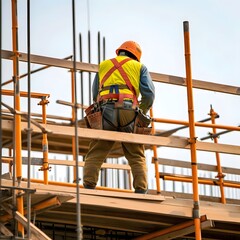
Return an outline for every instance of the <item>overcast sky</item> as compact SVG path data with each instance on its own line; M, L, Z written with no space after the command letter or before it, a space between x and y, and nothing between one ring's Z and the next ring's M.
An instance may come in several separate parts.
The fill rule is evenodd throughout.
M240 64L240 19L239 14L240 0L203 0L199 1L187 0L76 0L76 32L82 34L84 51L83 56L83 61L88 62L87 49L87 31L91 31L92 63L97 63L97 35L99 31L106 40L106 58L115 57L115 49L123 42L127 40L133 40L139 43L143 50L142 61L148 68L150 72L154 72L185 77L183 26L183 21L189 21L190 29L192 72L192 78L229 85L239 86ZM51 57L63 58L72 54L72 12L70 0L31 0L31 53ZM51 68L42 72L32 75L32 91L50 93L50 103L48 107L48 113L58 115L60 111L70 116L71 112L68 107L56 105L56 99L71 101L70 74L66 69ZM240 125L239 107L240 103L239 97L226 94L194 90L195 119L199 120L209 117L210 104L221 117L216 122L227 125ZM153 109L156 117L184 120L188 119L186 88L155 83L157 94ZM11 50L11 0L3 0L3 49ZM19 51L26 52L26 1L18 0L19 38ZM171 151L162 147L158 152L162 157L177 158L188 161L191 157L180 150ZM240 139L240 132L234 132L221 136L218 142L239 145ZM240 156L231 156L222 154L223 165L240 166ZM10 79L12 74L11 66L8 61L3 60L3 81ZM215 157L202 152L199 157L199 161L208 162L215 165ZM198 137L206 136L211 129L197 130ZM169 125L159 124L155 128L166 129L174 127ZM25 73L27 64L20 64L20 73ZM21 90L26 91L26 78L21 83ZM177 135L188 135L188 130L178 132ZM37 102L33 102L36 111L40 110ZM32 64L32 69L38 68L37 64ZM77 52L79 50L77 37ZM7 88L12 88L11 84Z

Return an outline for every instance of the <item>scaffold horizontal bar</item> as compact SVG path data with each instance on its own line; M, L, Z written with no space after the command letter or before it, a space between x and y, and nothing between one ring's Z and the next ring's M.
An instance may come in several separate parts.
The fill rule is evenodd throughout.
M193 87L199 89L225 93L237 95L240 95L240 88L236 86L225 85L206 81L198 80L193 80ZM31 62L38 64L64 68L73 69L73 62L67 60L49 57L36 55L31 55ZM152 76L153 81L175 85L186 86L186 82L185 78L181 77L163 74L158 73L150 72L151 78ZM98 72L98 65L81 62L76 62L76 70L80 71L93 72ZM5 59L11 60L14 54L12 51L2 50L2 58ZM19 61L27 62L27 53L19 53Z

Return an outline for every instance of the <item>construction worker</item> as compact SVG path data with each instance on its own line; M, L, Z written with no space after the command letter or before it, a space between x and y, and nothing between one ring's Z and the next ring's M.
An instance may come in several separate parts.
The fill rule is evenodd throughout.
M136 117L136 109L140 109L145 115L153 104L155 96L155 89L151 78L146 66L140 63L142 52L140 47L135 41L125 41L116 51L116 58L106 60L100 63L99 70L95 77L92 88L93 98L94 102L100 105L102 116L102 129L111 131L134 132L134 124ZM85 157L85 165L83 171L83 184L85 188L94 189L97 183L101 166L104 161L107 157L115 141L97 140L91 140L89 150ZM131 168L133 176L133 186L136 193L146 193L148 188L147 179L147 171L144 147L142 144L136 144L121 142L124 154ZM138 98L141 94L140 102L138 102Z

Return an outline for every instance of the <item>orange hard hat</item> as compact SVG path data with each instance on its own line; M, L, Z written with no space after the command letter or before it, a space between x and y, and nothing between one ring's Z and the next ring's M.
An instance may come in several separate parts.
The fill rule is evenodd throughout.
M138 43L137 43L133 41L128 41L124 42L117 50L116 48L116 52L117 56L120 50L125 50L131 53L136 57L139 62L140 62L141 54L142 56L142 51Z

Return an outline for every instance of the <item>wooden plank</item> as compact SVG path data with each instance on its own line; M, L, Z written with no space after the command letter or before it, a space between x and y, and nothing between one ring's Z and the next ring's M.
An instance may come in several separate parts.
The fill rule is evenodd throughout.
M168 228L171 224L165 222L161 219L141 218L136 218L129 214L122 214L116 215L116 212L113 213L109 210L107 215L100 211L89 212L87 210L81 211L81 215L82 223L87 226L93 226L105 228L110 226L116 230L128 231L130 225L132 230L139 232L146 232L146 230L150 230L154 228L156 229L163 226ZM43 213L45 214L38 215L38 219L42 218L48 219L52 217L53 222L56 222L55 215L58 220L62 218L67 220L69 224L75 224L76 215L76 211L72 207L70 212L69 208L64 209L64 205L61 209L56 210L52 210L48 213Z
M61 120L70 122L69 123L70 126L70 123L72 119L73 118L67 117L59 116L47 114L46 117L48 119ZM42 114L38 113L31 113L32 118L33 117L37 117L36 119L34 118L35 120L42 121ZM2 113L9 113L11 112L7 109L2 109ZM21 111L24 114L28 114L27 112ZM6 115L9 117L10 117L10 115Z
M172 197L176 199L193 199L193 194L188 193L176 192L165 191L161 191L161 194L166 197ZM203 195L199 195L200 201L221 203L221 199L220 197L216 197ZM227 204L229 204L240 205L240 200L238 199L233 199L227 198L226 200ZM150 193L154 191L155 192L157 191L155 190L149 190Z
M109 195L113 198L118 198L118 199L122 198L125 199L138 200L145 201L161 202L165 200L165 197L161 195L157 195L141 194L136 194L132 192L132 191L128 193L129 192L106 191L108 190L95 190L81 189L80 193L83 194L87 195L105 197L109 197Z
M35 235L38 238L36 239L43 240L51 240L51 238L49 237L43 232L39 229L32 223L30 222L31 233ZM22 215L17 211L16 211L14 215L17 221L19 221L26 229L27 227L28 220Z
M117 164L103 163L104 164L100 167L103 169L110 169L127 170L131 170L130 166L128 165L121 164ZM75 161L63 160L61 160L49 159L49 164L56 165L74 166L76 166L76 165ZM85 162L78 162L78 166L83 167L85 164Z
M140 218L130 218L129 215L119 216L113 216L113 214L107 216L101 215L90 213L88 213L82 212L82 216L88 217L101 218L106 218L110 220L113 219L117 219L123 222L129 222L131 224L132 224L131 221L132 222L138 225L143 224L141 225L148 224L155 225L159 224L165 226L170 226L170 223L166 223L163 219L159 219L145 218L144 219ZM56 213L56 211L54 210L52 211L51 209L51 212Z
M152 201L160 202L164 200L165 200L164 196L158 195L140 194L136 194L131 190L126 190L126 192L122 191L117 191L117 189L115 189L115 191L108 190L107 186L105 190L92 190L81 188L80 191L81 195L91 195L95 196L108 197L109 195L113 198L119 198L139 200L143 200L151 202ZM48 185L46 185L39 183L31 183L31 187L37 189L38 194L39 193L44 193L42 192L48 193L59 195L60 193L64 195L69 194L67 195L73 196L73 194L76 194L76 186L72 185L72 187L61 186L51 185L51 181ZM6 184L6 186L10 185L13 183L9 180L4 180L3 178L3 184ZM22 181L21 184L22 187L27 187L27 182Z
M123 217L124 218L111 216L106 216L106 211L105 214L99 215L89 215L81 214L81 224L84 226L88 226L112 230L112 229L122 231L127 231L134 232L145 233L149 231L152 231L153 227L158 228L162 225L161 224L157 222L145 221L141 221L135 218L132 219L127 217L127 211L125 217L127 218ZM69 213L61 212L57 213L50 211L50 212L38 215L37 219L40 221L47 222L58 223L62 224L63 222L67 224L76 225L76 214L72 215L67 214Z
M228 85L220 84L217 83L200 80L193 79L193 87L199 89L213 91L219 92L232 94L236 95L240 95L240 88L236 86L232 86ZM165 83L182 86L186 86L186 80L184 77L180 77L176 76L163 74L152 72L150 73L153 80L157 82Z
M190 200L188 205L183 204L171 205L167 204L167 200L161 201L149 201L147 198L148 195L142 199L140 197L136 196L136 199L119 198L113 197L109 194L109 196L103 196L89 195L81 194L81 204L86 205L90 207L99 207L116 208L120 211L142 211L142 209L145 213L158 214L169 214L171 213L176 216L188 217L192 218L192 205ZM75 204L77 200L73 199L67 202ZM132 194L133 196L138 194Z
M56 67L66 68L69 69L73 69L73 61L69 61L69 60L55 58L43 56L35 55L31 54L31 63L39 64L42 65L46 65ZM97 72L98 70L98 65L85 63L81 62L77 62L76 64L76 68L77 70L81 70L89 72ZM12 59L14 54L12 51L2 50L2 58L5 59L11 60ZM27 62L27 54L23 53L18 53L20 54L19 59L19 61Z
M51 198L51 197L55 197L57 196L59 202L62 203L69 200L73 199L76 196L72 193L76 192L76 189L71 187L62 187L61 190L57 191L58 187L59 186L47 185L35 183L31 183L31 188L37 191L35 193L31 195L32 197L32 205L34 205L44 201ZM6 186L10 188L12 187L12 180L8 180L2 179L2 186ZM27 185L27 182L21 181L21 188L25 189L29 189Z
M198 80L194 80L193 78L193 87L199 89L212 91L225 93L237 95L240 95L240 89L239 87L221 84L214 83L206 81ZM71 61L60 59L49 57L35 55L31 55L31 62L33 63L52 66L65 68L70 69L74 68L73 67L73 62ZM150 72L151 78L152 76L153 81L170 84L182 86L186 86L186 82L185 78L176 76L170 75L161 74L153 72ZM98 65L94 64L85 63L81 62L77 62L76 65L76 69L88 72L97 72L98 70ZM11 60L13 56L13 52L5 50L2 50L2 58ZM24 53L20 53L20 55L19 60L22 61L27 62L27 54Z
M128 133L117 132L113 131L99 130L82 128L78 128L78 137L81 138L91 139L112 140L117 142L140 143L146 145L152 145L168 147L180 148L189 150L190 148L187 138L175 137L164 137L147 135ZM240 155L240 147L235 145L222 144L218 143L201 142L197 141L196 144L196 150L224 153ZM48 124L46 129L51 133L47 134L50 136L53 134L59 136L71 137L75 136L75 131L74 127L60 126ZM11 131L13 128L13 123L8 120L2 120L2 129ZM33 132L34 134L42 131L35 126L32 126ZM23 131L27 127L27 123L23 122L21 128ZM46 125L39 124L43 127Z
M114 198L110 195L105 197L93 195L89 195L81 194L81 204L90 207L96 207L111 208L118 209L118 211L137 211L142 212L142 211L146 214L155 214L176 216L181 217L192 218L192 210L193 204L192 199L181 199L167 198L163 201L152 201L142 200ZM200 201L200 211L201 215L207 215L210 220L216 221L233 222L239 225L240 219L239 205L234 205L218 203ZM73 204L77 200L73 199L68 202ZM135 193L131 195L136 195ZM221 209L221 211L218 210Z
M164 234L158 237L152 238L150 239L155 240L163 240L174 239L179 237L183 237L187 235L195 232L195 230L194 221L192 225L192 226L187 227L183 229L181 229ZM214 227L214 225L213 221L209 220L205 220L207 221L201 222L201 229L204 229Z
M143 225L142 232L151 228L151 223L147 223L149 219L152 220L151 216L155 216L155 220L159 218L161 222L170 223L179 222L180 218L184 221L185 220L192 219L192 210L193 204L192 200L168 198L164 197L164 201L160 201L162 196L156 195L155 200L153 195L145 195L130 193L120 193L116 192L81 189L80 194L81 206L89 216L81 216L84 218L83 223L91 223L91 218L94 224L89 226L101 224L104 226L104 224L98 222L105 219L103 213L114 211L112 213L113 219L110 218L106 219L107 226L111 229L111 227L118 223L120 224L119 228L127 230L137 230L131 218L128 222L127 220L128 225L125 224L121 216L125 216L130 218L129 213L136 213L130 217L137 220L139 215L139 214L144 215L143 222L139 221L138 223ZM208 216L208 218L214 221L222 221L222 222L236 225L240 223L240 218L239 205L233 205L200 201L200 213ZM62 204L60 208L44 213L40 214L38 220L44 220L59 221L60 224L65 222L75 224L76 219L72 213L75 211L76 205L76 200L74 197L73 199ZM75 188L52 186L40 184L32 184L32 187L36 188L38 194L49 196L50 193L54 195L71 195L75 194L76 190ZM62 211L62 217L59 217L51 213L51 211ZM12 183L8 180L3 180L4 186L7 182ZM94 214L98 214L99 218L97 219ZM100 214L96 213L100 208ZM116 215L113 213L115 212L119 213ZM147 226L143 227L145 223Z
M240 224L240 216L239 205L229 204L215 203L209 202L205 202L201 201L200 204L200 211L202 215L207 215L208 219L210 219L217 222L217 221L221 221L224 223L232 222L236 226Z
M102 163L104 164L100 167L103 169L109 169L126 170L131 170L130 166L127 164L118 164ZM51 165L55 165L72 166L76 166L76 162L72 160L62 160L52 159L48 159L48 163ZM43 164L43 158L31 158L31 165L35 165L40 166ZM4 163L9 163L13 161L13 158L11 157L2 157L3 164ZM22 164L28 164L28 158L26 157L22 157ZM85 162L83 162L79 161L78 164L79 167L83 167L85 164ZM2 178L6 178L3 176L2 174ZM10 175L6 175L7 178Z
M213 152L224 153L228 153L233 154L240 155L240 149L239 145L232 145L216 143L204 142L197 141L196 144L196 148L197 150Z
M81 137L93 139L110 140L114 140L119 142L138 143L149 145L153 145L178 148L189 149L190 147L187 138L173 137L163 137L146 135L115 132L113 132L102 130L87 129L83 128L78 128L78 136ZM197 150L224 153L236 154L239 155L240 153L240 148L239 146L223 144L210 143L198 142L197 140L196 146ZM47 125L48 129L53 133L59 135L64 135L73 136L75 135L74 128L68 127L60 127L51 125Z
M0 230L4 235L9 237L14 235L13 234L12 232L7 229L9 228L5 227L1 222L0 224Z
M39 229L32 223L30 222L31 233L35 235L39 240L52 240L46 234ZM28 224L28 220L21 214L17 211L15 211L14 214L14 218L26 228L27 228ZM13 215L13 213L11 209L6 205L8 204L4 204L4 210L5 210L9 213L7 214Z

